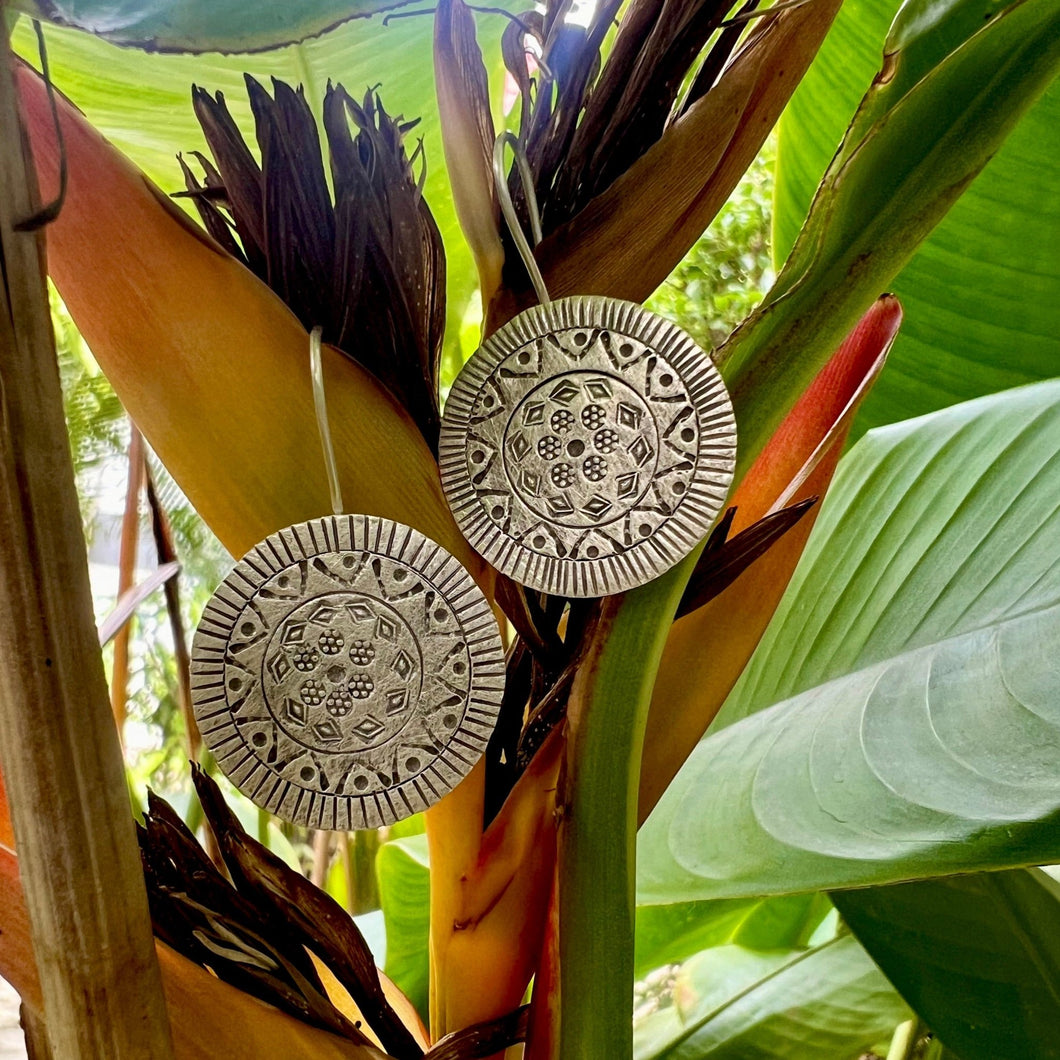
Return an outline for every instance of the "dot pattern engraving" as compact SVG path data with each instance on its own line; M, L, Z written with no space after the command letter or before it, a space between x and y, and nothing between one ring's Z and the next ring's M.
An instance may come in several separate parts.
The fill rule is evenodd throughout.
M322 518L285 529L252 549L221 585L205 610L192 647L192 683L195 714L204 738L228 777L257 804L297 824L337 830L378 827L427 808L454 787L482 755L496 720L504 681L503 652L493 614L475 582L453 557L410 527L365 515Z
M734 469L737 433L730 400L711 359L681 329L632 303L589 296L563 299L525 311L493 335L466 363L448 398L439 445L443 487L458 524L470 543L502 572L532 588L573 597L601 596L644 584L681 560L706 534L726 500Z

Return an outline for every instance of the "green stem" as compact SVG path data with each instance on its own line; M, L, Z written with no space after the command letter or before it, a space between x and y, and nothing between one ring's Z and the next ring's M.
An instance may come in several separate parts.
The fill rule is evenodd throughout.
M1053 0L1016 0L975 34L937 62L916 84L897 99L884 78L875 82L862 106L861 119L825 175L796 244L765 301L716 353L732 399L740 434L737 479L747 470L792 406L868 308L888 286L1060 70L1060 10Z
M566 771L562 803L564 815L559 837L559 896L560 1032L555 1052L563 1060L620 1060L632 1056L632 1014L635 863L639 777L644 733L655 677L673 617L700 550L696 549L685 561L646 586L606 602L601 622L572 690Z
M888 1051L886 1060L912 1060L918 1040L922 1032L920 1021L915 1017L897 1026Z

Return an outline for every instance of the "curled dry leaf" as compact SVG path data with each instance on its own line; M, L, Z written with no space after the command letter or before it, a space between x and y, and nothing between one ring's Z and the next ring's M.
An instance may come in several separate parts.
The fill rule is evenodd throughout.
M226 804L216 783L201 769L193 765L193 779L205 813L214 832L226 866L240 895L249 900L264 918L286 926L300 936L302 945L316 954L334 974L339 984L348 992L384 1046L398 1060L413 1060L422 1055L422 1048L388 1001L372 954L354 920L331 897L247 834Z
M792 528L796 525L817 501L817 497L810 497L772 512L730 539L725 537L736 513L736 508L730 508L723 520L715 528L690 578L675 617L679 619L703 606L729 586L750 566L759 559Z
M370 1040L331 1003L295 925L280 922L224 878L177 814L161 799L152 794L138 837L155 935L177 951L232 985L297 1017L362 1045Z
M388 1060L385 1054L372 1046L358 1045L304 1022L223 981L156 939L156 946L177 1060L198 1060L213 1056L281 1057L285 1060ZM4 912L4 929L0 934L0 973L17 991L25 1004L39 1015L42 1011L42 1000L15 855L6 849L0 851L0 907Z
M434 22L434 60L435 80L446 162L456 211L461 227L474 255L478 271L483 304L487 305L500 284L504 255L499 229L499 210L495 191L492 161L495 133L490 106L488 78L476 36L473 16L462 0L439 0Z
M427 1054L428 1060L482 1060L502 1053L506 1048L526 1040L529 1006L523 1006L503 1016L471 1026L448 1035L437 1043Z
M346 989L333 974L328 966L311 952L311 957L330 1000L340 1012L356 1025L360 1025L373 1044L381 1045L375 1032L367 1022L364 1014ZM413 1003L392 980L380 971L379 976L385 996L401 1020L411 1033L417 1044L424 1053L431 1047L427 1029Z

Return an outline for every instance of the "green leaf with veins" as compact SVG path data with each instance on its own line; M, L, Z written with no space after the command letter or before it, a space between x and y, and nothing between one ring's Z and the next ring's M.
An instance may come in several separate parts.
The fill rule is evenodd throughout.
M848 137L827 170L803 229L774 286L761 306L717 353L742 427L739 466L746 469L797 398L867 308L895 277L1060 73L1060 7L1052 0L1013 0L967 39L961 24L941 47L924 48L917 38L907 37L907 47L925 72L904 94L890 86L907 84L898 77L876 81L866 96L854 135ZM970 298L990 299L989 275L980 275L980 285L966 284ZM1055 291L1055 268L1047 268L1040 290ZM962 283L958 275L939 272L934 275L939 283ZM889 64L903 64L903 55L891 55ZM1002 347L995 344L991 355L1000 359ZM958 337L949 348L962 346Z
M708 950L683 965L674 988L674 1004L639 1021L635 1031L634 1060L805 1060L847 1060L889 1036L895 1025L908 1018L910 1012L854 938L848 935L834 938L810 950L757 952L730 945Z
M1028 869L909 883L833 895L840 911L880 967L943 1042L964 1060L1056 1060L1060 1053L1060 884L1038 869Z
M113 0L15 0L13 6L32 16L83 30L112 42L153 52L250 52L299 42L351 19L359 19L409 4L411 0L280 0L125 0L116 4Z
M852 433L855 438L871 427L917 415L967 399L1054 375L1060 358L1060 197L1060 83L1053 85L1020 122L1006 142L889 286L903 303L904 323L881 377L863 405ZM809 208L814 191L863 95L879 69L883 42L900 0L846 0L813 66L790 101L780 125L775 189L774 255L780 261L788 254ZM901 61L888 70L891 78L880 98L890 101L909 90L952 44L986 25L1007 4L999 0L920 1L904 5L887 47L901 49Z
M376 869L386 930L386 961L384 971L408 997L423 1018L427 1020L429 975L428 952L430 880L426 835L417 835L385 842L378 850Z
M801 894L767 898L736 899L682 903L675 905L640 905L636 913L635 977L641 978L657 967L683 961L704 949L725 944L736 944L749 949L766 950L805 946L833 908L824 894Z
M640 833L640 901L660 903L856 886L1060 860L1060 661L1060 380L991 396L872 433L843 462L801 563L766 635L719 718L716 730L701 743Z

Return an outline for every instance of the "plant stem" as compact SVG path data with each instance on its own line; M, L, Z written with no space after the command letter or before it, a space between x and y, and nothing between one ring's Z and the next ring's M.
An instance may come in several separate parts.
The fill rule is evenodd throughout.
M561 804L564 813L559 832L559 1035L553 1047L560 1060L622 1060L632 1055L634 899L638 792L643 738L655 677L672 619L700 550L694 552L664 576L635 591L607 600L589 651L573 686L568 714L568 749Z
M139 541L140 495L143 481L144 453L142 436L130 419L130 438L127 460L128 465L125 503L121 529L117 594L116 599L120 600L133 587ZM112 710L116 727L121 740L127 711L131 617L114 635L110 694Z
M313 884L322 889L325 885L331 856L331 833L325 830L317 830L313 835L312 847L313 857L310 880Z
M922 1027L918 1018L914 1017L898 1026L895 1031L885 1060L911 1060L914 1055L918 1040L922 1032Z
M118 740L113 723L93 616L86 557L67 436L38 234L16 230L18 222L34 214L36 196L24 153L7 33L0 28L0 271L5 279L0 296L0 659L0 750L52 1054L65 1060L168 1060L172 1046Z
M192 706L190 670L190 658L180 602L179 575L164 582L164 594L173 642L178 686L178 701L185 726L190 760L198 763L202 745L202 741ZM159 566L178 561L168 517L161 503L145 453L143 461L143 474Z

